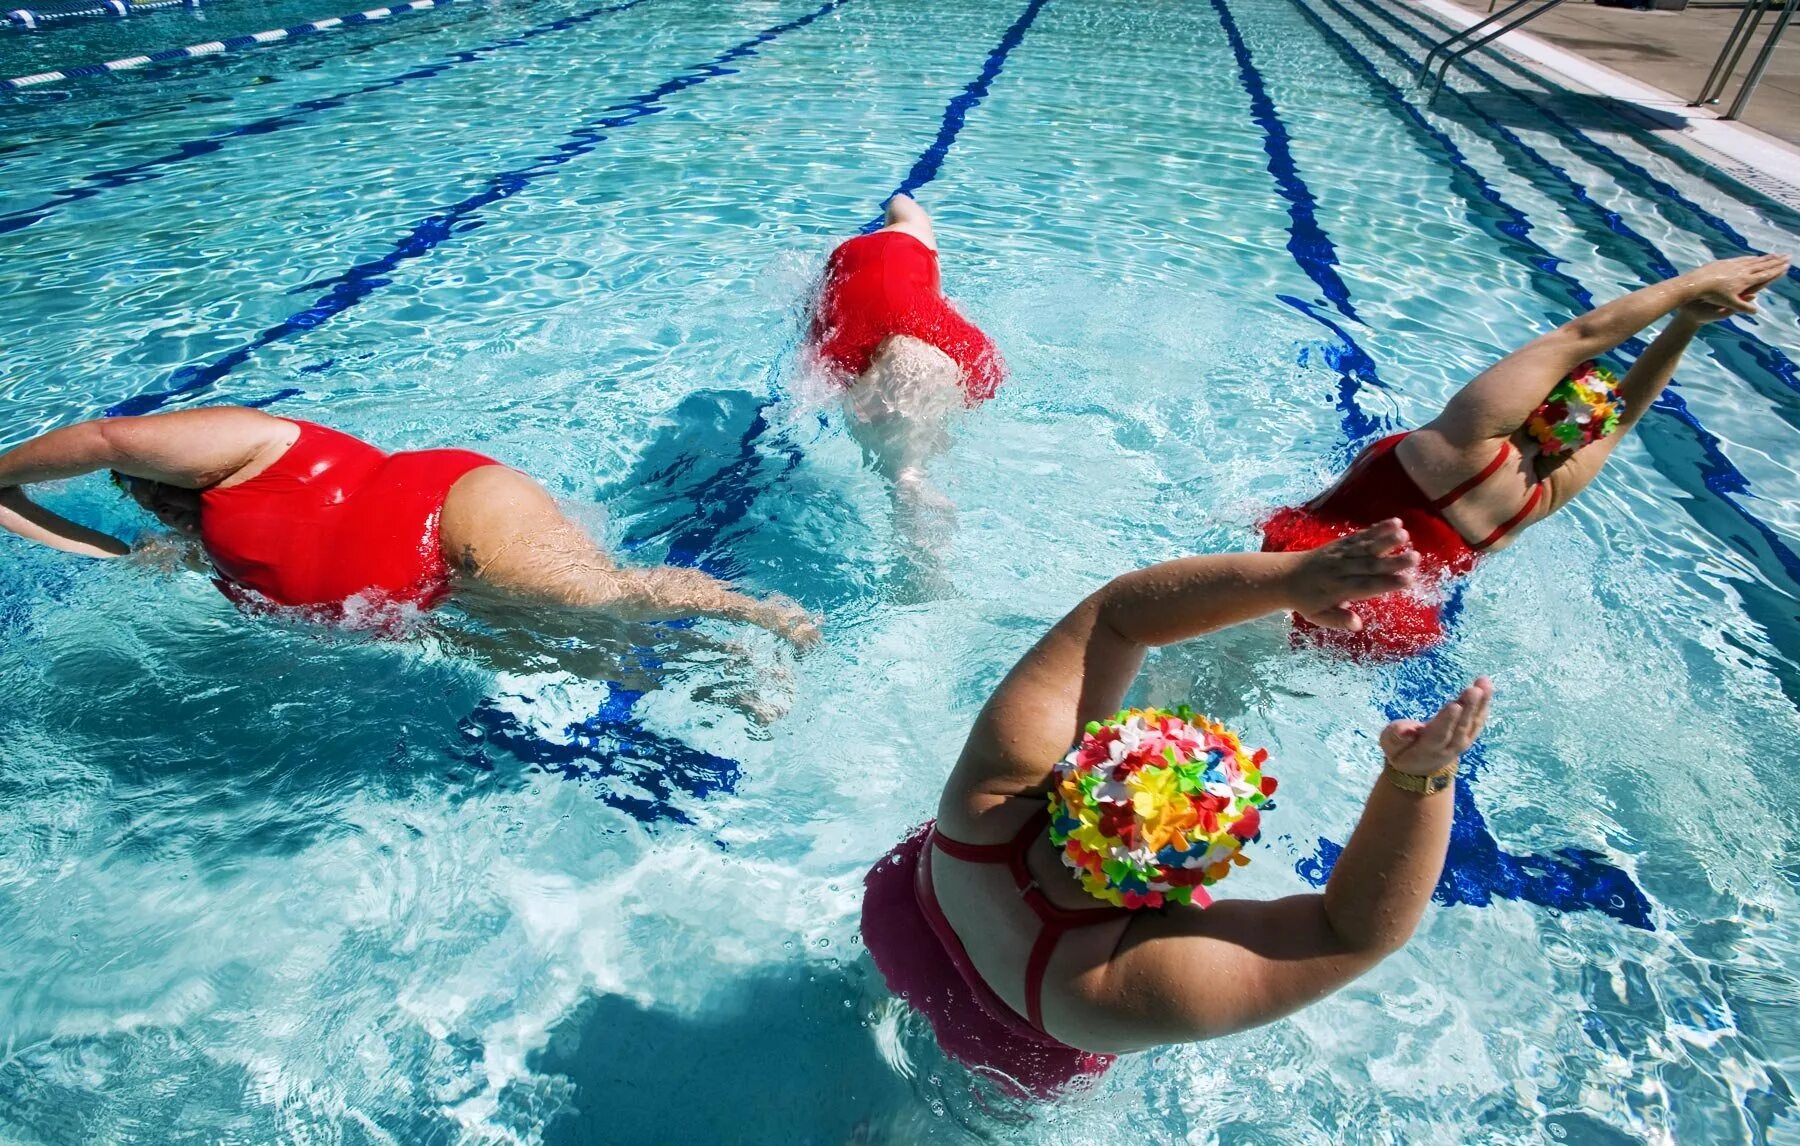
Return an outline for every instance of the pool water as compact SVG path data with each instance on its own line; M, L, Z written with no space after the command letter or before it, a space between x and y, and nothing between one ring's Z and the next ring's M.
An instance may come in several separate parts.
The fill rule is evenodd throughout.
M1498 681L1497 715L1473 762L1440 900L1409 947L1338 996L1263 1030L1123 1061L1094 1092L1028 1107L940 1056L922 1022L892 1003L857 940L861 873L924 816L987 690L1042 629L1111 574L1161 558L1249 546L1262 513L1315 492L1369 435L1420 422L1484 364L1590 303L1716 256L1800 247L1800 219L1640 130L1489 57L1426 108L1409 79L1435 27L1389 0L1047 0L985 5L953 0L493 0L171 66L0 96L0 443L85 417L233 401L327 422L393 448L464 444L531 472L630 559L694 564L822 610L828 641L798 662L763 635L710 625L521 640L445 611L402 641L239 617L204 577L0 544L0 1137L9 1141L626 1142L1196 1141L1773 1142L1800 1140L1800 608L1800 285L1769 291L1761 320L1710 328L1661 402L1583 500L1477 571L1442 652L1393 668L1292 653L1272 620L1154 657L1140 694L1193 702L1272 748L1284 798L1233 893L1280 896L1320 882L1376 770L1375 732L1483 671ZM936 213L948 290L1001 344L1013 373L997 399L965 418L932 476L960 508L941 593L921 593L898 554L883 488L795 358L806 300L828 249L904 186ZM347 13L353 5L216 6L0 39L7 77ZM50 504L129 535L147 528L102 480L46 489Z

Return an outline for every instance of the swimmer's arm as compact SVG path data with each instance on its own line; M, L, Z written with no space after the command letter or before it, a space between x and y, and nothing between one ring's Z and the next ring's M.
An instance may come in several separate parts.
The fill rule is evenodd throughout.
M247 465L281 433L292 433L289 423L254 410L226 407L133 417L92 420L48 432L0 455L0 487L64 479L108 469L181 487L196 488L215 483Z
M23 490L15 487L0 488L0 527L23 538L67 553L94 558L112 558L129 554L130 546L110 535L78 524L32 502Z
M1507 437L1520 429L1558 381L1581 363L1611 351L1669 313L1691 303L1705 302L1732 314L1756 314L1755 295L1786 271L1787 259L1782 256L1753 256L1716 262L1608 302L1526 345L1484 372L1457 393L1428 427L1454 448L1467 449Z
M1618 431L1582 447L1546 478L1549 494L1538 516L1546 516L1565 506L1594 480L1624 435L1637 424L1668 385L1689 344L1708 319L1702 317L1704 304L1684 306L1626 373L1619 387L1626 409L1621 413ZM1717 317L1724 317L1724 311L1717 311Z
M1270 1022L1333 993L1405 945L1420 921L1443 869L1455 801L1450 790L1427 796L1404 791L1384 776L1376 779L1356 829L1334 867L1324 893L1264 901L1221 899L1207 910L1176 910L1135 923L1101 975L1095 998L1126 1025L1125 1036L1146 1046L1220 1036ZM1478 737L1486 719L1492 686L1480 679L1425 724L1397 721L1382 734L1383 753L1401 770L1423 776L1457 759Z
M736 591L725 582L698 570L669 566L642 569L616 569L611 575L596 579L593 591L597 597L588 603L630 620L649 621L702 617L747 623L774 632L799 648L807 648L819 638L818 621L797 604L779 595L761 599Z
M1092 595L1049 631L1008 674L980 713L945 792L941 810L948 812L966 795L1015 796L1040 788L1085 723L1118 710L1148 648L1172 644L1273 612L1293 609L1332 622L1341 604L1403 589L1418 558L1414 552L1394 552L1407 542L1398 522L1386 522L1318 549L1296 553L1246 553L1200 556L1164 563L1120 576Z

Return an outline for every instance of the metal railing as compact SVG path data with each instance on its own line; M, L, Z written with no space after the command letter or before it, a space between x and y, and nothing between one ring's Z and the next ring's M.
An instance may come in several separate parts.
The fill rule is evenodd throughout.
M1566 0L1516 0L1482 20L1444 39L1432 47L1421 64L1416 81L1423 84L1434 60L1443 55L1434 79L1430 98L1434 99L1450 67L1464 56L1560 5ZM1512 19L1508 18L1535 2L1540 6ZM1485 30L1496 24L1500 25L1490 32ZM1800 0L1789 0L1790 8Z
M1774 5L1774 0L1749 0L1724 44L1700 92L1689 106L1700 106L1718 102L1766 14ZM1800 4L1800 0L1786 0L1776 21L1731 104L1722 119L1738 119L1758 86L1780 40Z

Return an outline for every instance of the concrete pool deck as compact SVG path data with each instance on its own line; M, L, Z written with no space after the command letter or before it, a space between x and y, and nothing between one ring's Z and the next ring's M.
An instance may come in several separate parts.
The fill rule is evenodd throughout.
M1800 30L1792 29L1775 54L1741 121L1721 119L1774 22L1774 13L1765 18L1719 103L1690 108L1740 12L1737 8L1691 8L1677 12L1602 8L1584 0L1573 0L1489 45L1569 86L1608 96L1611 114L1627 116L1682 144L1753 188L1800 209ZM1460 29L1487 16L1488 0L1407 0L1413 6Z

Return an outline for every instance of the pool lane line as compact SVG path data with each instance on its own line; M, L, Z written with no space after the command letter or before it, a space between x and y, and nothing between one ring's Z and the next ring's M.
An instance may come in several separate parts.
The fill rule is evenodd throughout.
M981 73L946 104L936 136L920 155L894 190L893 195L905 194L911 196L937 178L950 149L966 124L967 116L985 100L995 79L999 76L1009 55L1021 42L1048 0L1030 0L1021 14L1008 28L986 58Z
M761 442L774 422L771 413L783 396L777 388L756 409L741 436L732 459L701 486L711 503L699 505L691 524L674 535L668 544L669 563L688 564L718 577L733 578L739 569L729 556L712 554L725 532L742 520L769 485L798 466L802 454L784 428L773 433L771 447L783 457L783 468L766 482L759 478L766 461ZM897 185L893 194L912 194L936 180L970 113L979 107L1049 0L1030 0L986 56L979 74L946 104L936 134ZM628 551L646 547L654 537L628 534L624 542ZM861 229L865 234L883 225L879 216ZM798 347L790 347L784 359Z
M1655 243L1623 221L1622 215L1595 202L1588 189L1560 165L1538 152L1498 120L1479 109L1461 90L1455 94L1475 115L1567 187L1576 200L1594 212L1607 229L1633 243L1646 255L1651 273L1672 278L1680 272ZM1705 327L1701 340L1717 349L1718 342L1729 342L1782 382L1789 391L1800 391L1800 368L1778 348L1762 342L1731 318ZM1345 10L1345 15L1400 62L1411 58L1399 46ZM1786 420L1800 429L1800 409L1791 395L1762 392L1778 410L1787 410ZM1579 156L1583 147L1609 156L1628 167L1628 162L1570 128L1573 138L1562 141ZM1369 9L1394 25L1406 29L1423 43L1429 42L1422 32L1380 8ZM1650 191L1632 194L1655 205L1660 183L1640 169L1631 173L1649 181ZM1603 171L1606 161L1592 154L1581 157ZM1682 222L1682 230L1695 235L1696 229ZM1567 124L1546 111L1544 118Z
M1479 743L1466 754L1467 780L1455 787L1453 824L1444 868L1432 895L1439 904L1486 906L1496 897L1525 900L1557 911L1598 910L1630 926L1653 930L1648 901L1626 872L1596 852L1567 848L1552 856L1511 854L1501 848L1474 800L1473 783L1486 761ZM1259 114L1271 176L1293 210L1306 212L1316 243L1315 256L1329 252L1330 262L1300 260L1294 241L1288 244L1297 264L1318 283L1319 267L1328 265L1336 282L1336 249L1325 229L1310 217L1315 198L1306 187L1290 147L1291 140L1226 0L1210 0L1238 65L1240 79ZM1461 689L1455 667L1439 648L1401 663L1393 672L1394 697L1382 705L1389 719L1402 719L1431 711ZM1316 854L1295 864L1298 873L1316 886L1324 883L1342 847L1321 837ZM1343 429L1351 447L1359 443L1358 430L1373 420L1360 413L1358 374L1340 372L1348 388ZM1356 347L1348 332L1314 306L1288 296L1277 296L1329 330L1344 345ZM1517 227L1530 224L1496 197L1489 201ZM1452 625L1462 597L1458 590L1445 610L1445 626Z
M1657 466L1675 485L1703 499L1714 498L1758 534L1768 553L1760 555L1747 545L1736 544L1696 516L1700 528L1739 552L1774 584L1786 580L1790 595L1800 598L1800 558L1783 537L1738 501L1736 495L1753 495L1750 480L1730 462L1719 441L1691 410L1674 382L1651 408L1686 425L1703 460L1699 485L1687 480L1689 468L1681 465ZM1486 181L1451 138L1434 125L1348 41L1302 0L1294 5L1327 36L1340 53L1348 57L1406 121L1441 147L1453 165L1460 166L1485 185ZM1527 266L1558 284L1582 308L1592 308L1593 296L1548 251L1524 233L1514 238L1529 251L1516 256ZM1505 141L1561 178L1580 197L1586 191L1498 124L1472 109L1495 128ZM1335 0L1321 0L1376 43L1382 39ZM1608 228L1613 234L1635 238L1640 246L1652 246L1612 212L1613 225ZM1646 343L1634 337L1620 346L1634 358L1643 352ZM1406 56L1390 43L1385 47L1404 63ZM1589 199L1585 203L1596 212L1602 210ZM1758 622L1770 628L1771 621L1758 617ZM1770 632L1786 627L1786 623L1773 625Z
M762 47L837 10L850 0L826 0L819 8L765 30L701 63L689 67L650 90L607 105L607 114L583 121L566 132L563 142L521 167L491 175L482 189L410 226L405 235L380 257L355 264L336 274L292 289L289 294L328 288L314 303L205 365L180 367L171 378L173 386L129 397L107 408L107 416L139 415L199 396L266 346L305 334L348 310L393 281L388 274L405 263L428 255L451 237L484 225L476 216L482 209L520 194L540 178L593 151L616 132L667 110L666 98L721 76L736 74L731 64L755 56Z
M16 90L142 68L154 64L180 61L258 47L342 27L353 27L415 12L428 10L452 3L456 0L409 0L405 4L368 10L339 17L327 18L289 27L269 30L109 61L101 64L74 66L0 81L0 88Z
M1286 205L1289 218L1287 251L1325 298L1346 319L1361 324L1339 270L1335 244L1316 218L1317 201L1300 174L1291 149L1291 138L1274 105L1252 55L1229 9L1214 0L1213 6L1235 60L1239 82L1250 102L1252 120L1262 132L1267 169ZM1382 421L1364 412L1357 396L1364 385L1385 389L1374 360L1341 325L1326 318L1314 306L1292 296L1277 295L1280 300L1333 332L1340 344L1327 350L1327 361L1339 374L1338 410L1346 425L1355 427L1347 436L1352 444L1382 429Z
M13 231L43 219L63 205L101 195L106 190L161 177L162 170L222 150L227 141L241 137L267 135L307 123L314 113L339 108L359 97L396 88L417 80L429 79L450 70L547 35L580 26L603 16L633 9L649 0L626 0L622 2L600 6L521 30L513 35L470 49L454 52L437 61L339 94L299 101L275 113L176 146L172 151L143 161L86 175L34 205L0 214L0 233Z
M76 19L87 19L104 17L117 19L174 8L198 8L201 0L106 0L100 6L70 11L34 11L23 7L0 13L0 26L11 26L34 31L41 25Z
M1744 254L1761 253L1723 217L1716 215L1671 184L1607 144L1594 139L1535 97L1540 94L1550 97L1578 94L1521 64L1490 46L1482 54L1491 55L1514 72L1536 83L1539 93L1509 87L1469 57L1463 65L1491 90L1515 94L1570 136L1611 157L1625 170L1649 184L1660 197L1681 207L1724 238L1732 249ZM1703 159L1662 140L1655 133L1626 118L1620 118L1618 128L1645 149L1710 182L1717 181L1721 173ZM1380 14L1427 44L1433 42L1422 31L1400 20L1372 0L1361 0L1362 6ZM1418 7L1408 10L1447 32L1457 31L1433 13ZM1789 268L1786 278L1800 283L1800 266ZM1781 211L1792 211L1784 205L1775 204ZM1685 230L1694 230L1677 222Z

